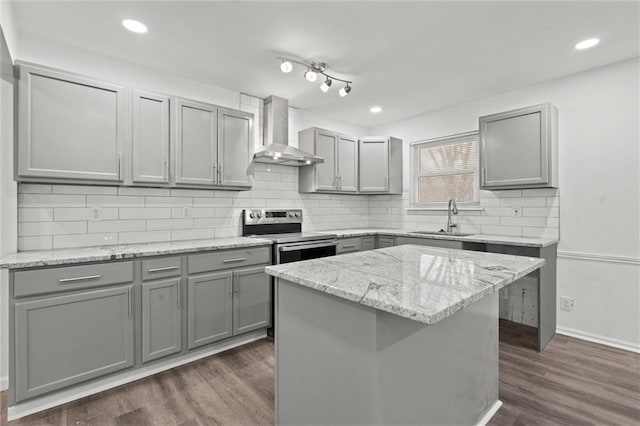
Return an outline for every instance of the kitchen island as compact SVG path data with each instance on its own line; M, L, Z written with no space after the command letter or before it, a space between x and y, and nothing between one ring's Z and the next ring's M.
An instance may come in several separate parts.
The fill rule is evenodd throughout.
M499 407L498 394L498 290L536 270L544 264L544 259L410 245L394 247L268 267L266 271L276 278L276 424L476 424L489 418Z

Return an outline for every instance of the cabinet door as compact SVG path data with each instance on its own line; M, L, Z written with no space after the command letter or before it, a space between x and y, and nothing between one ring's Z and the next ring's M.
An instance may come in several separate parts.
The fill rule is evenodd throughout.
M363 251L372 250L376 248L375 238L376 237L373 236L369 237L363 237L362 240L362 249Z
M18 100L18 178L50 178L95 181L121 181L121 157L125 131L126 105L124 88L67 74L23 65L19 67Z
M218 116L218 155L219 161L218 170L219 174L218 185L250 187L251 183L249 173L250 158L253 151L252 129L253 125L253 114L235 111L220 109Z
M396 245L396 238L394 237L388 237L378 236L377 239L377 248L381 248L392 247Z
M165 184L169 182L169 125L169 98L164 96L134 91L132 97L132 142L131 151L132 183L138 183Z
M180 278L142 283L142 361L146 362L172 354L180 352L182 346L181 331L182 333L181 309Z
M337 134L320 130L317 130L315 137L315 154L325 159L323 163L315 164L316 176L316 190L335 190L337 178L336 167L336 153L338 137Z
M271 323L271 305L272 301L271 286L271 277L264 272L264 267L259 267L250 269L234 272L234 335L243 333L262 328L270 327Z
M549 179L548 156L549 142L547 129L547 115L546 108L538 106L484 117L480 117L480 129L481 187L486 188L511 186L542 185L548 183Z
M214 185L217 180L217 108L211 105L179 99L176 102L175 173L175 180L176 184L200 185Z
M232 272L210 274L188 278L188 348L191 349L211 343L232 336Z
M361 139L359 143L359 187L361 192L386 192L389 188L389 163L388 159L389 149L389 141L385 138L369 138L365 139Z
M338 162L337 174L338 176L338 189L345 191L357 191L357 177L358 161L357 154L358 148L357 143L357 139L344 136L339 136L338 141L338 156L337 154Z
M15 358L16 400L20 401L127 368L134 364L134 340L132 310L132 286L125 286L15 303Z

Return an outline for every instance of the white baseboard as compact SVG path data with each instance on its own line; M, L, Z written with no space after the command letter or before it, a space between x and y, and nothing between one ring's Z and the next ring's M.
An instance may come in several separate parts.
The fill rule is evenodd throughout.
M171 358L148 366L144 366L132 371L127 371L102 379L79 385L48 395L17 404L8 408L8 420L11 421L32 414L91 395L153 375L157 373L189 363L263 338L267 336L266 330L259 330L229 339L213 346L200 350L194 350L177 359Z
M498 400L497 400L488 411L484 414L482 418L478 421L477 426L484 426L488 424L488 423L493 417L497 412L502 405L503 405L502 401Z
M558 326L556 332L563 335L604 345L636 353L640 353L640 344L609 338L605 336L598 335L577 330Z
M0 376L0 391L3 391L8 389L9 382L8 377L9 376Z

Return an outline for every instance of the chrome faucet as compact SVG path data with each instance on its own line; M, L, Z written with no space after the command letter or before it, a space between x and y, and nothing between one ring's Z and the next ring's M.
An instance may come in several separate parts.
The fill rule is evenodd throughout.
M453 223L452 224L451 217L452 214L457 215L458 213L458 209L456 203L454 199L450 199L448 205L448 217L446 233L451 233L453 229L454 228L458 226L457 224Z

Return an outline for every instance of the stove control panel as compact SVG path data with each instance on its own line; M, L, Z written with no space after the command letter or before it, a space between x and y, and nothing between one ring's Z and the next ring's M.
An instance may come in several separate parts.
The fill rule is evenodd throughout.
M295 223L302 223L302 210L298 209L245 209L243 212L243 222L245 225L268 224Z

